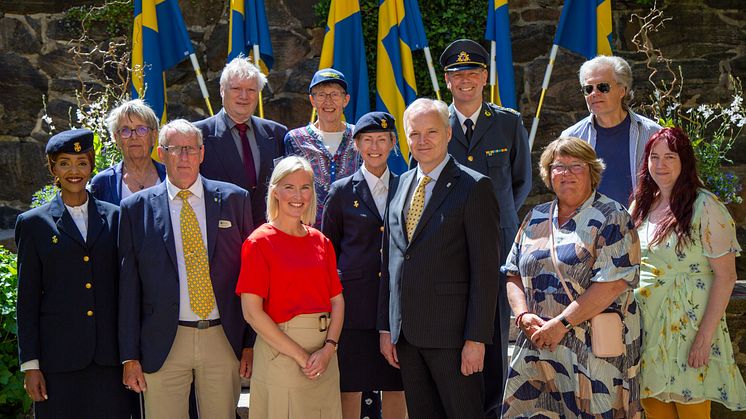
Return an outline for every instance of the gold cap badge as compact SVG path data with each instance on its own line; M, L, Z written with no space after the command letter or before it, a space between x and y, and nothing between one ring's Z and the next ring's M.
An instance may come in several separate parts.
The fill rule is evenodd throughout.
M79 142L75 142L74 145L74 151L76 152L80 152L82 148Z
M464 51L461 51L458 56L457 61L458 62L468 62L470 61L470 57L469 54Z
M385 129L386 129L388 125L386 119L382 119L381 123L381 127Z

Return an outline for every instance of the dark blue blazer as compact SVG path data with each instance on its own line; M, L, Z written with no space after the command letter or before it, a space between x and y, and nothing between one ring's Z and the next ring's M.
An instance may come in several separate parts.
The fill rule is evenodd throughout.
M122 171L123 163L121 162L104 170L95 175L90 182L90 190L94 197L100 200L108 202L118 206L122 198ZM152 160L161 182L165 181L166 175L166 170L164 165L154 160Z
M121 360L140 360L144 372L151 373L160 369L168 354L175 338L179 317L179 281L174 238L169 209L166 182L155 186L124 199L121 203L119 254L121 262L120 281L119 340ZM244 320L239 297L234 293L240 268L241 245L253 229L251 207L248 192L234 185L202 178L205 196L208 253L211 280L224 332L238 359L243 347L253 345L254 332Z
M339 180L333 183L325 204L322 220L321 231L332 241L337 259L337 267L342 284L345 304L344 329L376 329L379 286L381 279L381 248L383 232L383 218L379 213L361 169L350 176ZM398 187L398 177L392 173L389 179L388 203Z
M18 216L15 231L15 238L18 249L18 293L17 314L20 363L38 358L43 373L69 372L83 369L93 363L104 366L120 366L117 341L118 273L117 242L119 211L116 206L97 200L89 194L87 238L83 238L58 193L52 201Z
M409 343L422 348L461 348L466 340L488 343L493 339L495 313L498 293L499 255L498 204L493 192L490 179L457 163L452 156L447 156L449 160L439 176L411 240L407 240L404 209L410 194L416 186L416 168L401 175L397 192L389 204L385 225L382 267L383 267L378 314L378 329L391 332L392 342L396 343L403 330Z
M225 122L226 115L223 109L217 114L194 124L203 132L205 150L204 159L200 167L201 174L207 178L231 183L249 191L251 195L251 201L254 225L258 226L266 222L266 196L270 177L274 167L274 160L284 156L284 145L283 140L287 130L285 126L273 121L251 116L251 123L259 151L259 165L256 189L251 191L242 160L229 129Z

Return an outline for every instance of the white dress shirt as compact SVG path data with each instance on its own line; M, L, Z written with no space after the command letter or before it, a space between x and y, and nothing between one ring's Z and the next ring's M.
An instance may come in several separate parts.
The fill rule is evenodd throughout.
M408 197L405 208L405 214L408 214L413 195L422 178L427 175L432 179L425 187L425 198L423 206L423 210L426 208L435 186L436 182L445 166L449 162L450 157L447 153L442 162L438 164L435 168L428 173L423 172L420 165L417 166L417 169L415 181L411 189L408 193Z
M464 134L466 133L466 127L464 123L467 119L472 120L473 124L473 129L476 129L477 122L479 114L482 108L482 104L473 114L468 117L459 112L455 105L453 108L459 121L461 127Z
M171 183L167 176L166 182L168 197L169 210L174 238L179 280L179 294L180 298L179 303L179 320L186 321L196 321L201 320L199 316L192 311L190 303L184 254L180 223L180 217L183 201L177 195L181 190ZM201 176L198 176L197 180L188 189L191 193L188 201L194 212L198 221L202 238L203 244L207 250L207 236L206 213L203 186ZM213 309L207 317L207 320L218 319L219 315L216 303Z
M381 217L383 218L385 211L388 194L388 188L390 176L390 172L388 166L380 178L369 172L363 163L361 170L368 186L368 187L372 194L375 203Z

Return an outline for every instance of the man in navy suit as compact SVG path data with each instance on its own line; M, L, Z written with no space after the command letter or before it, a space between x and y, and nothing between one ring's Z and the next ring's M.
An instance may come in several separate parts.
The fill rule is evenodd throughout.
M279 123L253 116L259 100L259 94L265 86L267 80L265 75L245 57L237 57L227 64L220 77L220 93L224 109L215 115L194 124L203 132L205 156L200 168L201 174L207 178L232 183L250 192L255 226L263 224L266 220L266 198L268 181L274 167L273 160L284 156L284 145L283 140L288 128Z
M482 375L486 343L492 342L498 289L499 227L499 209L489 178L459 164L448 153L451 130L447 105L440 101L418 98L404 112L404 128L411 152L419 165L401 176L398 188L390 204L385 222L382 276L377 324L379 332L390 335L380 339L381 351L390 364L400 368L410 418L483 418L484 389Z
M247 191L231 184L209 180L200 176L199 167L204 155L201 131L185 120L175 120L164 126L160 132L158 154L166 167L167 181L121 201L119 248L121 264L120 277L119 332L120 356L124 364L124 385L137 392L145 392L146 418L187 418L189 389L194 377L198 408L201 417L234 417L240 391L240 375L247 377L251 374L251 347L255 335L243 320L239 298L234 293L240 266L240 250L243 241L253 229L251 205Z

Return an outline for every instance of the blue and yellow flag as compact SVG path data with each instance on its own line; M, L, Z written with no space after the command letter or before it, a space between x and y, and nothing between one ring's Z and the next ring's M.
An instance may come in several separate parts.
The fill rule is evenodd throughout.
M190 56L194 51L185 26L177 0L134 0L134 7L133 46L132 51L132 98L142 98L153 110L161 122L165 124L167 102L166 93L165 72Z
M271 43L268 23L263 0L230 0L230 10L228 52L227 60L228 62L242 54L247 57L253 55L253 46L258 44L260 53L260 66L263 73L267 75L273 64L273 51Z
M488 12L485 39L496 42L496 50L495 63L490 64L495 66L498 89L495 99L496 104L502 106L510 108L517 109L512 52L512 47L510 33L510 25L507 0L488 0Z
M611 12L611 0L565 0L554 41L554 44L558 45L580 54L589 59L599 55L612 55L611 42L612 25Z
M357 0L331 0L326 30L318 69L333 68L343 73L348 85L348 89L351 99L344 112L346 120L354 124L361 116L370 111L370 104L366 58L360 8Z
M408 160L409 150L403 128L403 113L407 106L417 98L417 89L412 56L412 52L428 46L417 0L379 0L376 83L376 106L378 111L386 111L393 115L396 120L399 133L399 147L404 157L400 160L393 152L389 160L389 167L395 173L400 173L406 170L404 162Z

